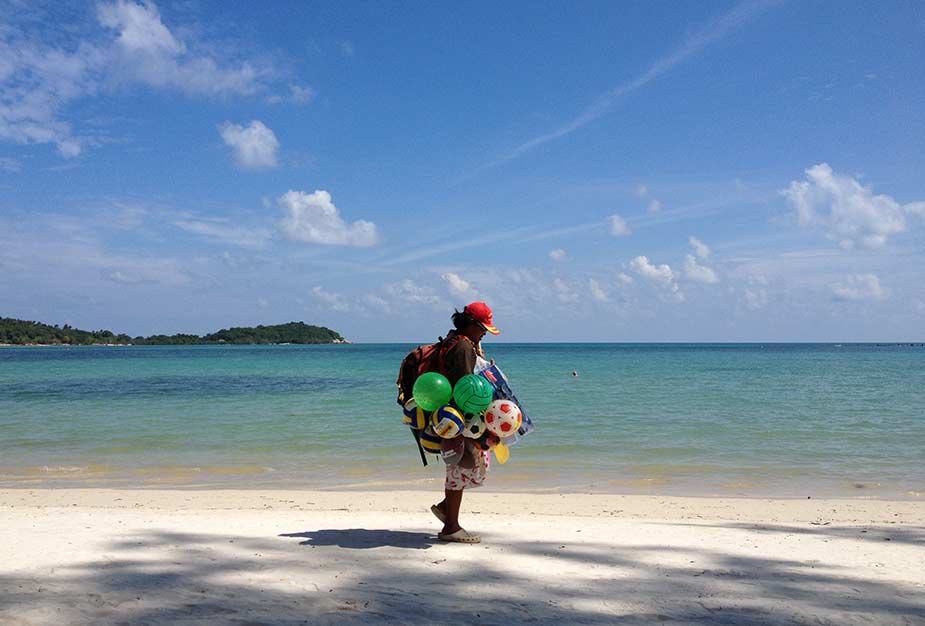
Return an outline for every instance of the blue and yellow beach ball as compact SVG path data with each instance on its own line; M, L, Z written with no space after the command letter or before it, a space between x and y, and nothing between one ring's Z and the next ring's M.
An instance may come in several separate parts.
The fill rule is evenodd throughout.
M404 423L413 429L418 430L423 430L426 426L428 421L429 413L418 407L413 397L403 406Z
M457 409L450 405L444 405L432 414L431 419L431 423L434 433L442 438L452 438L456 436L461 432L465 425L465 419L462 413Z
M420 431L419 436L419 441L423 449L427 452L438 454L441 452L441 438L435 434L429 426L424 430Z

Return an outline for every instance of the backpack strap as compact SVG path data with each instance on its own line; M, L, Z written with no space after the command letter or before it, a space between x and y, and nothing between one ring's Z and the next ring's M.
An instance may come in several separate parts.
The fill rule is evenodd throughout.
M438 372L445 376L447 372L445 364L445 357L449 350L457 345L461 336L454 330L449 332L446 338L440 338L440 345L438 349L437 362Z

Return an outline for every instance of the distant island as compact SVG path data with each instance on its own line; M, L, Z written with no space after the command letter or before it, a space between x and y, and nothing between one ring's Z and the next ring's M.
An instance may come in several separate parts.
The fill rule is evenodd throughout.
M249 327L233 327L202 336L191 334L159 335L131 337L126 334L116 334L108 330L87 331L74 328L66 324L61 326L9 318L0 317L0 345L183 345L216 344L250 345L259 344L331 344L350 343L337 332L327 328L298 322L277 325Z

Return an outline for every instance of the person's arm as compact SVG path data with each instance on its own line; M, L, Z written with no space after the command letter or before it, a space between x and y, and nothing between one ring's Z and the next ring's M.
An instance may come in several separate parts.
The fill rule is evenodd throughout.
M451 347L444 356L444 367L446 376L450 383L455 386L459 379L468 374L472 374L476 363L476 353L475 346L466 338L460 337L456 344ZM458 464L466 468L474 467L474 459L467 449L462 435L457 435L456 437L442 440L441 445L444 461L449 465Z

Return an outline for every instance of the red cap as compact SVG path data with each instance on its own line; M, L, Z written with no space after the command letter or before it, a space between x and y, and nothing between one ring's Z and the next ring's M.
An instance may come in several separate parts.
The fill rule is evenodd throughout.
M493 314L491 309L485 302L472 302L465 307L463 312L469 315L484 327L486 331L497 336L500 332L493 324Z

